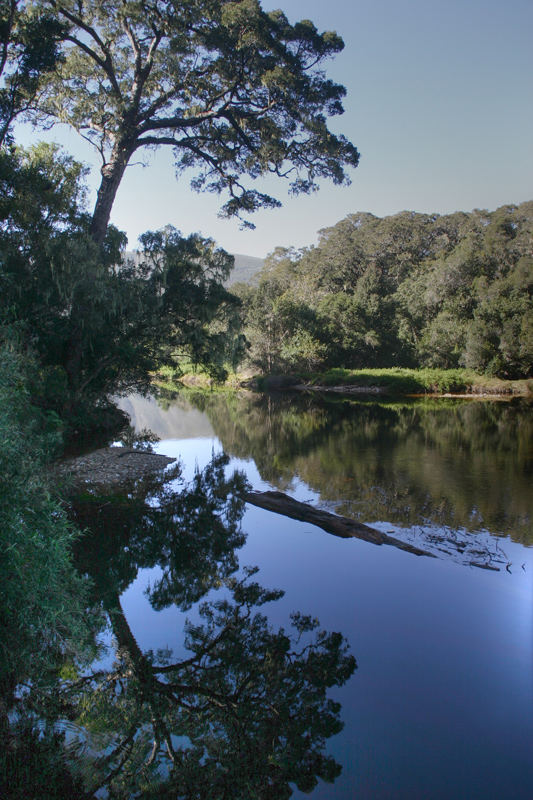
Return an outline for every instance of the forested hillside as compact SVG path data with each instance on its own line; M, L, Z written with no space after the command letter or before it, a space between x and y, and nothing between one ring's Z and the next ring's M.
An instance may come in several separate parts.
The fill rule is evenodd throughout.
M368 213L351 214L331 228L320 231L318 245L298 251L278 248L267 258L256 289L243 285L236 287L244 302L245 331L250 344L249 357L252 363L265 371L310 370L333 366L352 368L403 366L451 368L461 366L505 378L528 377L533 373L533 201L516 206L508 204L492 212L476 210L442 216L406 212L381 219Z
M226 285L231 286L237 282L244 282L252 284L256 284L258 280L258 274L262 268L265 260L260 258L241 254L234 254L234 265Z

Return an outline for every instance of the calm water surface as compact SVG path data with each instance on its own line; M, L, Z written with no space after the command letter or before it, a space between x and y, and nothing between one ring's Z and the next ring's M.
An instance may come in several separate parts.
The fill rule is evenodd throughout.
M231 458L224 471L243 470L254 489L278 488L299 499L353 517L434 552L438 558L417 557L394 548L331 536L319 529L247 505L242 521L242 541L235 532L233 554L212 552L209 559L226 559L227 574L236 566L258 565L261 586L284 589L284 596L263 608L273 628L289 627L292 610L318 617L323 629L344 634L358 667L344 686L334 686L327 695L340 702L344 730L327 739L326 750L343 768L335 783L318 782L312 796L318 800L329 798L487 798L517 800L533 797L533 576L532 408L522 403L424 401L393 404L292 396L251 398L200 395L161 404L133 397L124 404L138 429L148 427L162 437L155 450L181 459L183 478L190 479L222 450ZM165 648L184 658L183 629L185 617L197 623L199 590L190 602L173 603L178 582L183 596L188 573L181 579L166 548L148 553L122 533L125 543L100 559L117 559L115 597L104 599L105 608L120 607L123 618L114 633L134 642L143 653ZM201 577L208 601L219 596L205 576L217 572L211 563ZM191 563L205 556L191 553ZM129 558L137 545L140 555Z

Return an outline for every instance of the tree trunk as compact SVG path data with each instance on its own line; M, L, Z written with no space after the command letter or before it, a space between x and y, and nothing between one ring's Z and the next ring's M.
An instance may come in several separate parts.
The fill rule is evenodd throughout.
M117 641L118 648L127 652L136 670L145 678L145 673L151 675L152 671L151 666L138 644L132 632L122 607L118 593L113 592L106 596L104 600L104 607L108 614L113 633Z
M434 554L397 539L352 519L330 513L295 500L283 493L275 491L257 492L257 491L248 492L245 499L248 503L273 512L295 519L313 524L332 534L341 538L357 538L378 545L391 545L416 555L435 557Z
M98 192L90 228L91 236L97 244L102 244L105 238L113 204L131 154L131 150L123 145L116 144L110 159L101 169L102 180Z
M65 355L63 360L65 371L67 376L68 394L64 399L63 409L67 414L71 414L76 405L78 397L78 393L81 380L83 350L82 331L76 323L67 343Z

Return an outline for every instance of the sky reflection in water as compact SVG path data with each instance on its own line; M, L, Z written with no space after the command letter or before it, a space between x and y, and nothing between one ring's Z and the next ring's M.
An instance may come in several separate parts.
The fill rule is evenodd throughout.
M485 572L443 559L418 558L399 551L354 540L339 540L312 526L249 507L242 522L249 539L239 553L240 564L259 564L261 585L284 588L286 595L268 610L272 625L286 625L290 611L296 609L318 617L325 630L340 630L347 638L360 667L347 685L332 692L341 702L345 729L328 743L328 749L343 766L343 773L333 785L320 784L313 796L317 798L530 798L533 793L533 768L529 748L533 737L533 551L504 536L496 540L507 558L508 570ZM143 572L121 599L141 648L175 644L176 623L169 609L158 614L147 609L141 590L151 576ZM301 465L328 450L331 429L324 435L311 435L314 446L296 449L294 478L286 462L266 469L270 479L275 470L283 487L300 500L320 501L320 493L306 484L300 474L320 474L315 465ZM156 449L170 455L180 455L188 471L206 462L221 443L204 429L203 437L162 441ZM508 474L513 441L496 452L487 471L494 476L494 464L508 467L500 485L524 487L531 461L515 462L516 475ZM238 456L230 464L245 470L254 489L269 488L247 450L236 435ZM522 490L513 509L502 512L483 500L499 520L518 510L523 521L527 498ZM478 458L486 447L471 447L471 470L464 483L473 484L471 473L482 473ZM321 458L328 505L332 500L327 459ZM507 417L512 431L526 423ZM272 430L284 427L271 412ZM235 442L225 437L226 452L231 453ZM241 413L241 421L252 439L253 431ZM461 477L451 475L446 484L461 483ZM384 520L392 529L399 524Z

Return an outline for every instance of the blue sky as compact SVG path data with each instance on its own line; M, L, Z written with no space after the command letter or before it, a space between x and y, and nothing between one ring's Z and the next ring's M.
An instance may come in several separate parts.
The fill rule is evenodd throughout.
M510 0L505 4L491 0L368 0L354 3L347 0L263 0L264 9L282 8L292 22L303 18L312 19L320 30L336 30L345 40L345 50L326 66L329 77L346 86L345 114L331 121L332 130L343 133L358 147L362 158L349 187L336 187L325 182L318 194L289 199L284 182L269 182L269 189L283 201L283 208L253 214L256 231L240 231L237 222L218 219L220 197L192 193L184 176L176 183L170 151L161 150L149 158L147 167L129 167L113 209L112 222L128 233L130 248L140 233L170 223L186 234L196 231L212 237L229 251L263 257L277 245L302 247L316 242L316 232L359 210L382 216L408 210L445 213L476 208L493 209L501 205L533 199L533 3L529 0ZM55 129L51 134L76 156L95 165L90 185L97 186L99 168L89 148L73 133Z

